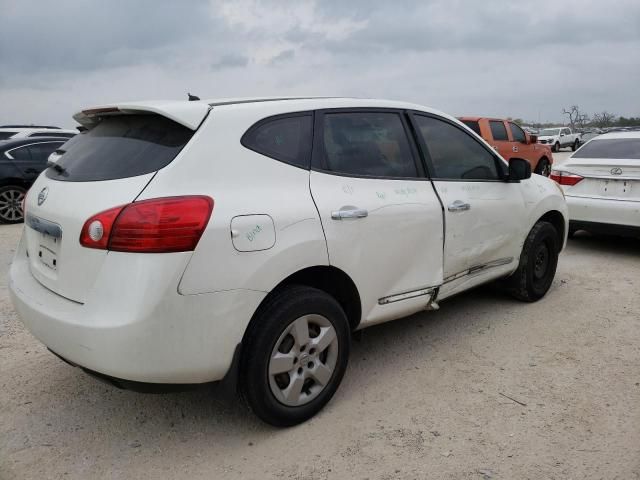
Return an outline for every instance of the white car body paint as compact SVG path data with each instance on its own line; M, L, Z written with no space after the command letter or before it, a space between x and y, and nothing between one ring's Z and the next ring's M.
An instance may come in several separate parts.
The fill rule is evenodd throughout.
M27 225L10 271L10 291L18 313L29 330L54 352L82 367L121 379L157 383L198 383L223 379L252 316L268 293L289 276L308 267L331 266L342 270L353 280L359 292L362 312L360 327L399 318L429 307L439 288L438 300L514 271L527 234L541 215L554 210L567 217L565 201L559 189L548 179L536 175L519 183L450 182L445 186L425 180L364 178L336 175L285 164L243 147L239 139L255 122L273 115L330 108L359 107L405 109L427 112L458 123L454 118L418 105L392 101L336 98L303 98L292 100L213 100L197 102L134 102L101 107L119 109L115 114L147 112L163 115L197 132L170 164L152 174L100 182L62 182L39 176L26 200L26 212L59 224L63 232L58 251L59 268L48 272L38 262L39 239ZM83 223L97 212L134 201L179 195L207 195L214 199L213 214L194 252L139 254L82 248L78 240ZM471 210L459 216L444 214L438 193L444 202L461 199L471 202ZM367 217L337 220L331 214L345 207L367 210ZM75 118L90 128L94 123L93 113L78 113ZM484 266L446 283L446 277L476 266ZM38 206L38 192L48 187L47 201Z

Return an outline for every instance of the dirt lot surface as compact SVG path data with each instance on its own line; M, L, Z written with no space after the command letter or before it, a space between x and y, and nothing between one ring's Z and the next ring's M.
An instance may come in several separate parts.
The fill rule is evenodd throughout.
M640 479L640 241L577 236L562 255L556 279L547 297L535 304L521 304L491 289L480 289L443 303L440 311L426 313L366 330L361 341L355 342L349 367L341 388L326 409L308 423L283 431L264 425L239 406L225 401L222 392L212 387L185 393L154 395L120 391L91 378L54 357L22 327L8 299L6 274L21 226L0 226L0 479L158 479L167 478L404 479L423 478L446 479L541 479Z

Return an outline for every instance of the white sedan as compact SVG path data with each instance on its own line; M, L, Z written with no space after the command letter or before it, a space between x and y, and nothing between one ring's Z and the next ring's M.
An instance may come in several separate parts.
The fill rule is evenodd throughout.
M640 131L603 134L594 138L569 157L567 161L553 169L550 177L563 187L569 209L570 221L570 235L579 230L584 230L592 232L640 236Z

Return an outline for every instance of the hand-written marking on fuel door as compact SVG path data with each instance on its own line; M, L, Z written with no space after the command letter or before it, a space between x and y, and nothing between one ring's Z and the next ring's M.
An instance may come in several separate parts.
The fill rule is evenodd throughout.
M246 234L246 238L251 242L256 238L257 234L261 232L262 230L261 226L260 225L256 225L251 231Z

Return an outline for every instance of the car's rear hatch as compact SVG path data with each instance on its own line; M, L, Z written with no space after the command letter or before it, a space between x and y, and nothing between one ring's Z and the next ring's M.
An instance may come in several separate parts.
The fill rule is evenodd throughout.
M46 169L30 189L26 202L25 237L31 272L38 281L53 292L76 302L84 302L109 252L81 246L79 239L84 222L96 213L134 201L153 177L156 171L172 162L189 141L209 110L208 104L193 102L193 106L181 102L174 108L139 105L121 105L83 111L74 117L90 129L72 139L61 147L55 160L57 166Z

